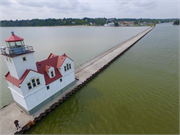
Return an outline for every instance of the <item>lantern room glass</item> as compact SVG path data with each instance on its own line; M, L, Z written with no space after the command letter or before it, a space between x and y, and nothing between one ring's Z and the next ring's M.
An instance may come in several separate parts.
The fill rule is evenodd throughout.
M13 48L21 47L24 46L24 41L17 41L15 42L6 42L8 47Z

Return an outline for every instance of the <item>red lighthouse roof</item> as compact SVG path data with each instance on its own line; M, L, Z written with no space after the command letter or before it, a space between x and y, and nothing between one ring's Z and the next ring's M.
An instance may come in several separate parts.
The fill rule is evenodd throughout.
M12 32L12 35L4 41L8 42L12 42L21 41L24 39L20 37L19 37L14 34L14 32Z

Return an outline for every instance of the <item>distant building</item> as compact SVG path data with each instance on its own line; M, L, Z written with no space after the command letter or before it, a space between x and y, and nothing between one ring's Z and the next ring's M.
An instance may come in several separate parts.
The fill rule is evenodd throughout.
M119 24L119 26L125 26L123 21L120 21Z
M129 25L132 26L133 26L135 21L130 21Z
M114 26L114 23L109 23L106 25L110 26Z
M76 24L76 22L72 22L72 24Z
M47 59L36 63L34 56L34 51L32 46L28 46L24 44L24 39L15 35L13 31L11 36L5 40L7 44L7 47L1 47L1 53L4 57L9 71L5 76L8 86L17 105L30 115L34 113L48 103L53 99L58 96L71 86L75 83L74 69L74 64L73 60L69 58L66 54L60 56L58 55L50 54Z

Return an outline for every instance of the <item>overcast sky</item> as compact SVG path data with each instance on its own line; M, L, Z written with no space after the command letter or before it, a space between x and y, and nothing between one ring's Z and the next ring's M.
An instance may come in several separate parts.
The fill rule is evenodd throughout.
M52 18L81 18L86 17L95 18L99 17L114 18L180 18L180 0L1 0L0 7L1 12L0 17L1 20L13 20L32 19L37 18L41 19Z

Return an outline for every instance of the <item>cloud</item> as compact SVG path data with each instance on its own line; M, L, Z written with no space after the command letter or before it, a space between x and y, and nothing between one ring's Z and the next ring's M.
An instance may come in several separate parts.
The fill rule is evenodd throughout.
M0 3L0 5L7 6L9 6L13 4L13 2L9 0L2 0Z
M178 10L177 5L179 4L177 0L121 0L37 0L1 0L2 14L3 18L0 20L6 19L10 20L10 19L14 20L15 19L28 19L39 18L43 19L48 18L74 18L93 17L91 18L100 17L104 17L109 18L113 17L120 18L141 18L145 17L158 18L174 16L179 16L172 13L178 13ZM171 11L167 13L167 9L171 9Z
M77 0L68 0L52 1L44 1L40 0L42 1L18 1L18 4L22 6L25 6L33 8L42 8L40 9L44 10L46 9L47 11L58 12L68 13L73 12L81 12L79 11L87 12L91 10L91 7L89 3L87 2L81 2Z
M19 5L33 7L43 7L44 6L44 2L38 2L40 1L35 2L31 1L22 1L17 3L19 4Z
M157 1L138 1L140 2L137 1L132 3L134 4L132 5L134 5L139 8L143 8L150 9L156 8L157 4L158 6Z

